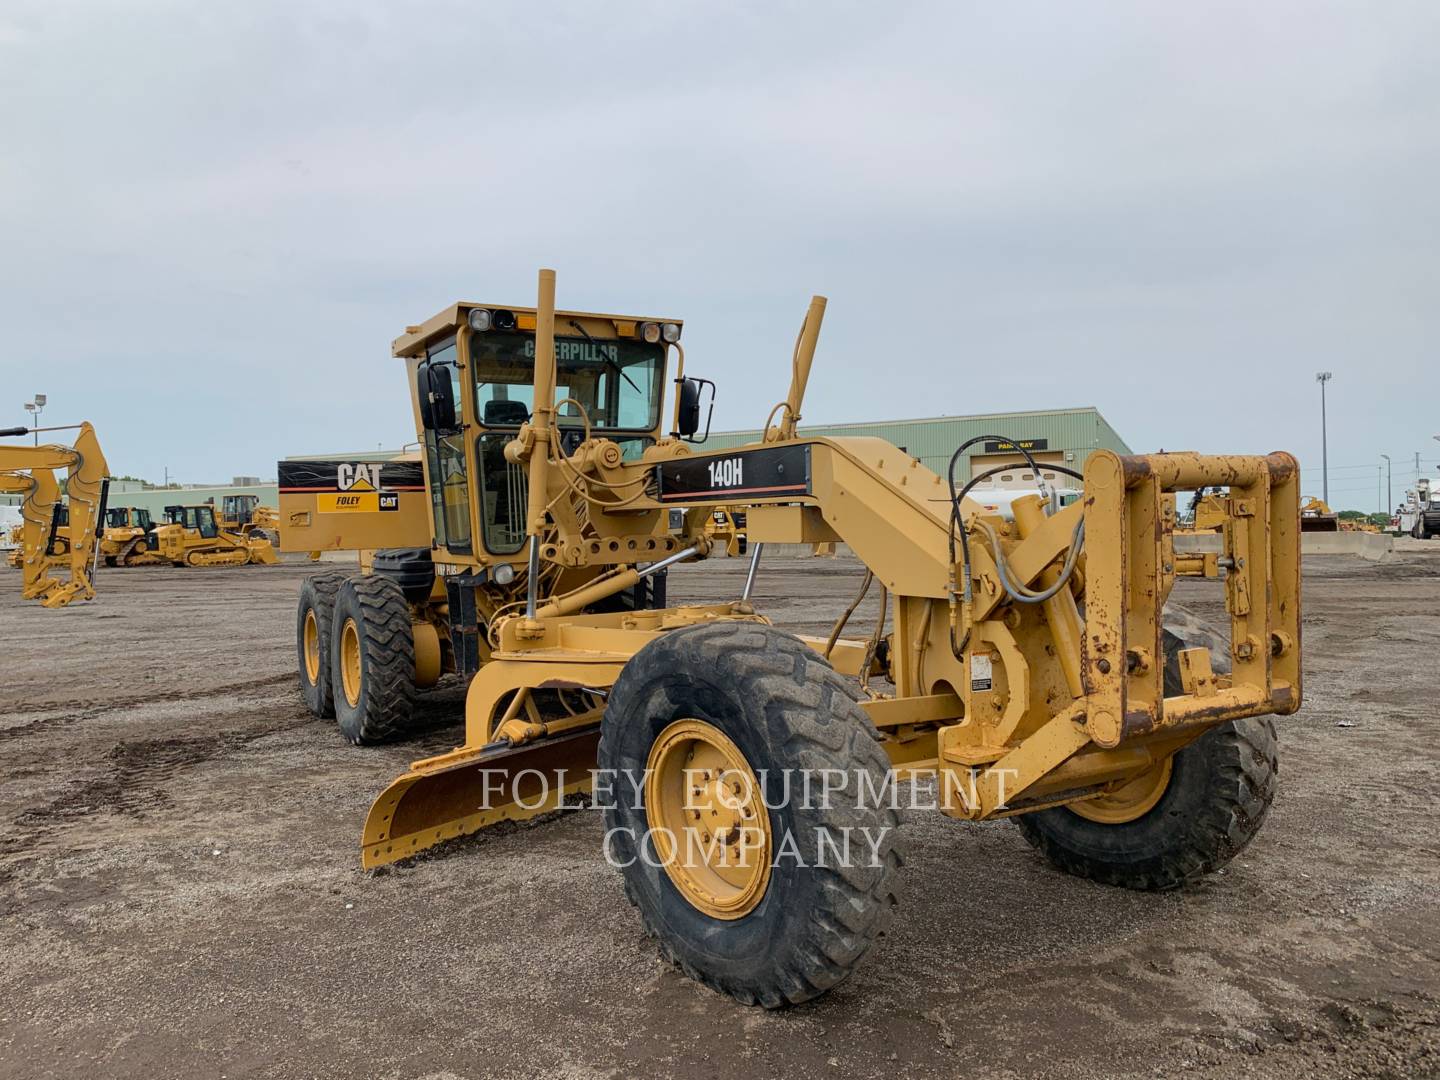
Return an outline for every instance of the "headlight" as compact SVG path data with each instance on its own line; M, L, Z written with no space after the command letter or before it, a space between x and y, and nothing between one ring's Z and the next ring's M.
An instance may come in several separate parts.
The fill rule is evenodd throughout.
M474 308L469 311L468 320L471 329L478 332L483 332L490 329L492 322L491 311L481 308Z
M647 343L658 343L661 339L661 328L659 324L646 322L640 326L640 334L643 340Z
M504 585L510 584L515 578L515 570L512 564L504 563L495 566L492 572L492 578L497 584Z
M679 325L674 323L667 323L662 326L661 332L664 341L668 343L674 343L679 340L681 329Z

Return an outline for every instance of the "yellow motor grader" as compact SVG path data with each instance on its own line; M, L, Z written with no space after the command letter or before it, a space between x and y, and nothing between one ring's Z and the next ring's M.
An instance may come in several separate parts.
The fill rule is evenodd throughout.
M892 918L902 851L897 777L927 777L939 811L972 821L1013 817L1029 842L1061 870L1107 884L1143 889L1178 888L1224 865L1257 833L1274 795L1278 748L1270 716L1301 706L1298 468L1293 456L1092 453L1074 478L1084 495L1065 507L1038 494L1016 499L1008 517L985 511L956 472L965 442L940 474L879 438L815 438L796 434L826 302L813 298L793 350L790 387L752 445L711 451L697 445L704 381L686 376L680 320L555 311L553 271L541 271L535 308L456 303L398 337L392 351L406 363L421 454L418 462L281 462L281 535L291 550L376 548L367 573L321 574L301 586L296 649L306 700L361 743L405 731L417 691L450 670L468 678L464 745L414 764L378 796L363 827L362 864L379 867L493 824L553 811L584 790L604 812L607 853L659 949L691 976L744 1002L774 1007L815 997L845 978ZM888 616L863 638L794 636L775 629L751 601L765 543L842 543L862 561ZM1228 638L1166 607L1177 572L1174 492L1227 487L1222 534ZM653 586L667 567L716 555L712 513L744 514L750 566L742 593L728 603L667 605ZM662 418L663 389L677 388L669 425Z
M108 467L90 423L34 428L19 427L0 430L0 437L22 436L30 433L75 430L79 432L72 447L55 444L32 445L0 443L0 490L23 495L20 553L23 599L36 599L46 608L64 607L75 600L94 599L93 576L97 534L104 517L108 482ZM66 469L64 495L70 501L65 505L55 472ZM68 581L52 576L54 570L68 571Z

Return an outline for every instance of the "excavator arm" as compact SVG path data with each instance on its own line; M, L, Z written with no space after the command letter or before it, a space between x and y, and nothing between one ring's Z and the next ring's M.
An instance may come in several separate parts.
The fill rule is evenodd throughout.
M0 443L0 473L6 478L4 488L26 496L22 504L23 536L24 598L37 599L47 608L63 607L76 599L94 599L93 575L96 546L102 525L108 486L108 466L91 423L85 422L67 427L0 429L0 437L21 436L36 431L79 430L72 446L53 444L29 446ZM56 523L62 495L54 472L66 470L65 494L70 502L69 549L65 559L70 574L67 582L49 576L49 556L54 548Z

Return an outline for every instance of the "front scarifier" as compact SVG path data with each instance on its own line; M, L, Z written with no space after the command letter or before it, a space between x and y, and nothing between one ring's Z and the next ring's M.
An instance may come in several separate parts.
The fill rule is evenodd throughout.
M1000 516L968 497L975 479L940 476L881 439L803 437L796 432L826 302L813 299L793 352L791 385L756 444L716 451L697 447L705 381L686 377L678 323L554 311L554 272L542 271L538 306L510 311L457 303L396 341L415 388L436 582L425 624L444 630L446 668L469 676L464 745L415 764L378 796L364 825L363 865L377 867L502 821L544 815L592 788L605 817L607 848L659 949L693 977L742 1001L772 1007L813 998L844 979L882 934L894 908L902 841L894 795L896 778L932 775L940 811L969 821L1016 817L1030 842L1061 870L1110 884L1148 889L1180 887L1226 863L1257 833L1275 792L1275 715L1301 707L1298 467L1293 457L1089 454L1082 477L1083 497L1067 507L1031 494ZM793 637L772 628L750 599L765 543L844 544L867 568L860 595L826 638ZM650 579L676 561L699 562L714 553L715 512L743 525L751 564L742 597L729 603L649 609ZM361 577L340 590L330 642L336 712L359 671ZM1215 492L1222 553L1177 554L1172 540L1177 492ZM1167 603L1177 576L1222 577L1229 635L1206 629ZM281 495L283 517L334 538L318 509L341 495L297 481ZM656 398L618 408L618 395L666 385L661 355L674 351L677 396L668 434ZM885 616L864 640L844 637L845 621L876 582ZM379 512L356 532L412 547L424 539ZM399 627L404 597L388 582L385 618ZM625 428L625 416L650 417L651 428Z

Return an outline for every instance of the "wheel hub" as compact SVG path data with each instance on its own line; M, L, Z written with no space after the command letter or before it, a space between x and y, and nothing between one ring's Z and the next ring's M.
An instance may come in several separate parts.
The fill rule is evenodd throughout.
M1097 797L1070 804L1070 810L1085 819L1103 824L1121 824L1136 820L1152 810L1167 790L1173 769L1173 754L1133 778L1117 783Z
M655 853L677 890L696 908L716 919L735 920L753 910L763 897L770 877L771 839L769 820L758 780L738 746L717 727L701 720L683 719L668 725L655 741L648 756L645 783L645 810Z
M347 619L343 626L341 642L341 665L342 687L348 703L351 707L359 707L361 694L361 656L358 629L353 619Z
M320 671L318 623L314 612L312 608L306 612L303 630L303 639L304 659L307 678L311 685L317 685Z

